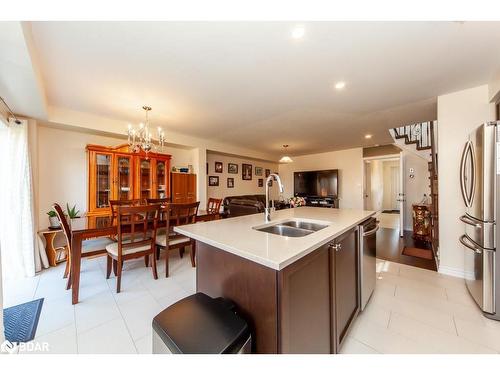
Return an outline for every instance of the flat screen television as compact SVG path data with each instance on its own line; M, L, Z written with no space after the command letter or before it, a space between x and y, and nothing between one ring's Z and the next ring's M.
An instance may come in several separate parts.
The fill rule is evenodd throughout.
M325 197L338 198L338 169L332 170L310 171L294 172L294 195L302 197Z

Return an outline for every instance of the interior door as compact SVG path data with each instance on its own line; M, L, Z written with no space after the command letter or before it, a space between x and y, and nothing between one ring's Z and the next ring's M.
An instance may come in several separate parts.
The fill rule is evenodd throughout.
M398 195L399 209L400 212L399 217L399 227L400 237L403 237L404 231L404 226L405 210L406 206L405 203L406 199L405 192L405 173L406 175L405 167L405 163L404 154L402 151L400 154L400 161L399 159L400 164L399 171L400 169L399 177L399 181L400 191Z
M365 160L364 163L364 193L363 191L364 197L363 195L364 201L364 209L367 210L372 210L371 195L371 162Z

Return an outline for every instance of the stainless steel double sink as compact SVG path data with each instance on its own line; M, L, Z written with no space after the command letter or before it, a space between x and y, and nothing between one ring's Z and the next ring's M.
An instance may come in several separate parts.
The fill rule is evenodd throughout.
M282 222L262 227L254 228L255 230L287 237L303 237L325 228L329 225L312 222L299 220L290 220L288 221Z

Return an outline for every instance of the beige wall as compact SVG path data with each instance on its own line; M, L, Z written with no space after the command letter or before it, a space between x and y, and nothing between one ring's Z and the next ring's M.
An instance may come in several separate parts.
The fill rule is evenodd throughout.
M403 154L404 159L405 187L405 191L406 201L405 205L404 228L406 230L412 230L413 223L412 214L412 204L421 202L425 193L428 197L430 194L428 164L428 162L422 158L408 151L404 151ZM414 168L414 178L410 178L410 169Z
M294 162L290 164L280 164L279 168L279 172L285 187L284 197L289 199L293 194L293 173L296 171L301 171L331 169L339 169L339 195L341 208L363 208L362 188L363 174L363 148L352 149L293 157Z
M65 130L38 125L38 186L34 186L38 196L38 208L39 228L47 228L48 222L46 212L50 210L53 203L58 202L65 206L67 202L71 205L76 204L81 213L87 211L87 158L85 148L86 144L96 144L108 146L112 146L125 143L123 139L103 136L76 131ZM165 152L172 155L172 165L184 165L193 164L194 156L193 150L170 147L166 147Z
M463 147L470 132L484 122L495 119L495 108L489 101L489 89L487 85L477 87L445 95L438 96L438 126L439 148L439 216L440 238L440 272L460 275L463 271L463 250L458 241L459 236L463 233L464 225L459 220L459 216L463 214L465 209L460 190L459 175L460 159Z
M209 168L206 182L207 188L207 198L222 198L228 196L254 194L265 194L265 187L258 187L258 179L261 178L265 180L265 168L269 169L273 172L278 172L278 163L260 161L239 157L225 155L211 152L207 152L207 160ZM242 180L242 163L253 165L253 173L252 180ZM208 186L208 176L219 176L219 187L214 187ZM271 199L279 199L279 193L276 182L272 184L271 191ZM238 174L228 174L228 163L238 164ZM215 162L223 162L223 173L215 173ZM227 178L234 178L234 188L227 188ZM262 176L255 176L255 167L260 167L264 170Z
M0 249L0 343L3 343L4 339L5 339L4 334L3 314L3 295L2 276L2 272L1 253L1 247Z

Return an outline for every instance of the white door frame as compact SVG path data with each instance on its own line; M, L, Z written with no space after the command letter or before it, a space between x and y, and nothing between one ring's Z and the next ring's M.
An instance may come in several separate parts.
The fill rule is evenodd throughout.
M399 174L400 182L399 204L400 212L400 237L403 237L404 233L404 228L405 206L406 199L405 190L405 163L404 154L402 151L399 156L400 170L400 176Z

